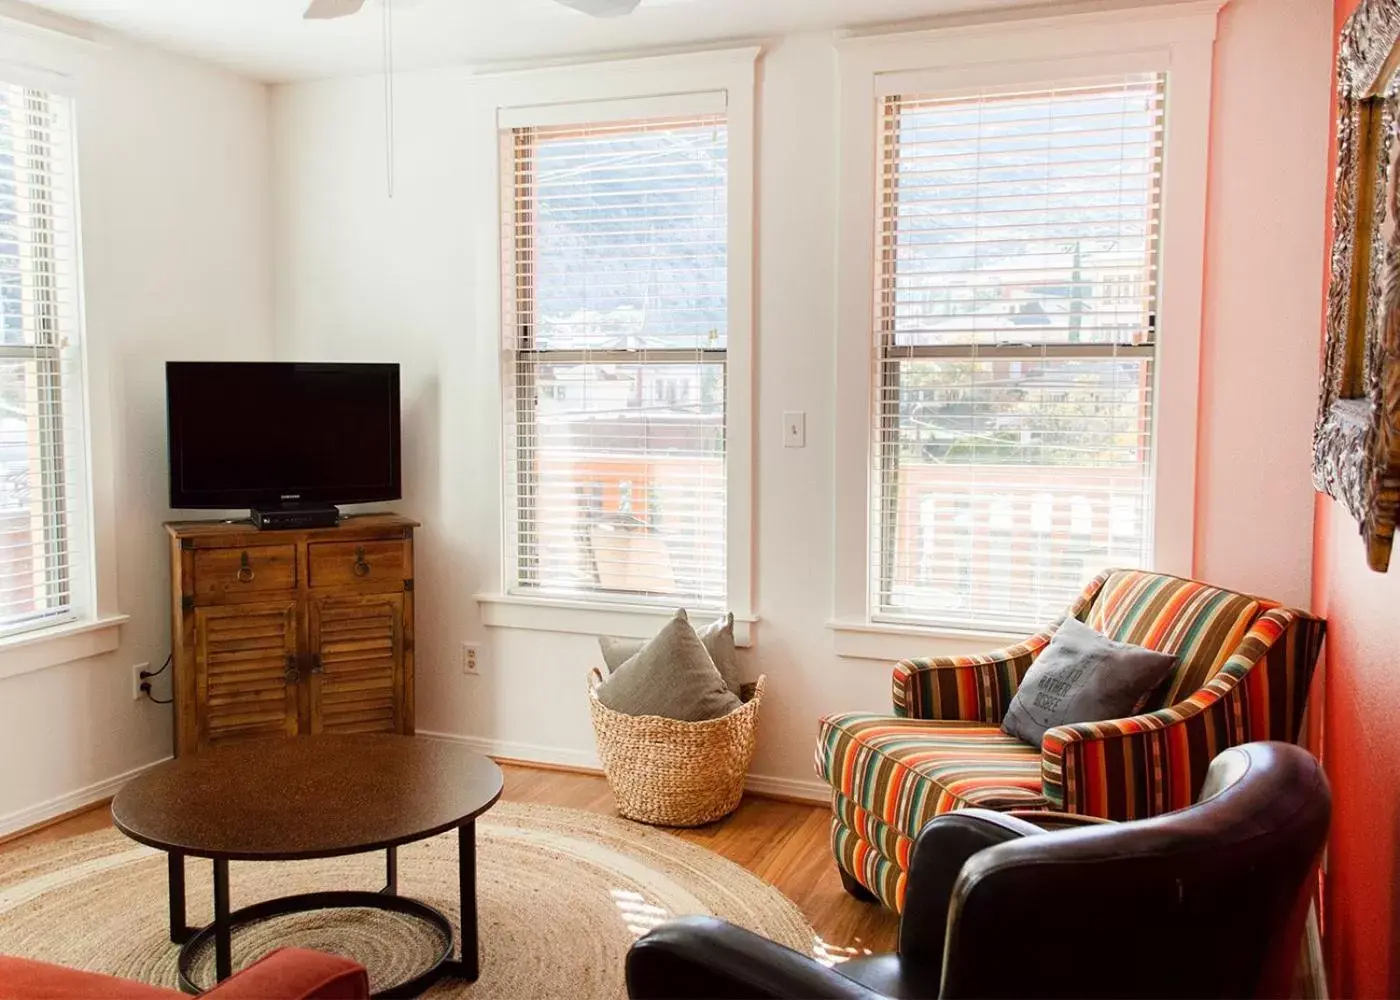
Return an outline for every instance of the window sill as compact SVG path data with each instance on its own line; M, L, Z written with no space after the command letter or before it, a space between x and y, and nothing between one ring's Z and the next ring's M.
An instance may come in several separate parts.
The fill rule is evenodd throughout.
M120 626L129 620L129 616L120 614L69 622L0 639L0 680L115 651L118 647Z
M842 658L896 662L904 659L933 656L978 654L987 652L1023 641L1032 633L1023 633L957 629L946 627L936 628L865 622L832 620L825 626L831 631L836 654Z
M480 605L482 621L486 627L599 636L603 635L644 639L652 637L674 613L674 607L574 600L542 597L494 594L477 594L476 599ZM755 616L735 612L735 641L737 646L745 647L753 645L753 626L758 620ZM694 623L702 625L710 620L711 612L695 611L691 616Z

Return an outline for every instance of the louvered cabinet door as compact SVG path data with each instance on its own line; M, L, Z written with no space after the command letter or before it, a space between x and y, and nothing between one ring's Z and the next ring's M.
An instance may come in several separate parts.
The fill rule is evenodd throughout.
M194 610L194 655L196 712L199 749L242 740L298 735L297 672L297 601L290 600L203 607Z
M406 730L404 715L404 596L400 593L312 598L310 608L309 637L311 646L310 713L312 733L402 732Z

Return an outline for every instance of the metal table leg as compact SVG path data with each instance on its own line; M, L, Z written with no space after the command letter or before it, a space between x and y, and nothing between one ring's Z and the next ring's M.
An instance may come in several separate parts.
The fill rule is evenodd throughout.
M479 977L478 926L476 868L475 821L471 820L458 827L459 853L459 897L461 933L461 977L469 982L475 982Z
M388 847L386 851L386 884L382 892L387 895L397 895L398 887L398 860L396 847Z
M216 961L216 979L221 982L232 974L231 963L231 931L228 874L228 860L214 860L214 918Z
M282 915L340 908L366 908L405 914L428 923L438 932L443 943L437 957L420 974L376 993L375 997L416 997L445 976L473 982L479 978L480 967L478 931L475 823L470 821L458 827L460 927L460 959L455 958L453 926L447 915L424 903L397 895L397 850L386 850L387 885L379 891L323 891L265 900L231 912L228 861L214 860L214 922L201 929L183 928L184 939L177 961L181 989L194 996L212 987L214 983L194 981L194 965L212 942L215 949L215 983L226 979L232 974L231 939L233 930ZM179 868L172 858L170 869L172 936L185 918L183 856Z
M172 851L168 853L168 882L170 939L173 943L182 944L187 940L191 932L187 924L185 877L185 855Z

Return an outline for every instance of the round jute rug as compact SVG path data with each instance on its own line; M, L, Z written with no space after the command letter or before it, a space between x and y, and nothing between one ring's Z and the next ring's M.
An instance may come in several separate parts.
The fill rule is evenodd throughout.
M721 916L798 950L811 952L815 934L789 899L736 864L674 836L624 820L568 809L501 802L477 822L481 979L470 987L445 979L427 995L435 997L548 998L623 997L624 955L634 939L670 916L706 913ZM0 952L175 987L177 947L169 943L165 857L111 829L0 855ZM241 968L276 946L297 945L345 954L368 966L374 990L401 981L428 964L442 943L429 926L411 918L360 909L287 916L236 931L233 942L234 967ZM276 896L328 889L378 889L384 882L384 855L374 854L308 862L230 864L233 907ZM435 906L456 922L456 838L450 834L399 849L399 892ZM187 863L188 920L200 925L212 919L211 863L191 858ZM207 949L197 981L208 982L212 958Z

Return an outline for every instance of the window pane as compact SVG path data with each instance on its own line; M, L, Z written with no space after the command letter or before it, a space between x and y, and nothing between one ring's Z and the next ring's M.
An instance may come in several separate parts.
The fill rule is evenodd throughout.
M71 614L74 567L69 542L79 530L74 522L75 487L85 461L81 439L76 436L82 420L64 421L64 411L80 384L76 337L76 249L68 106L65 101L30 89L0 82L0 635Z
M0 359L0 612L0 622L9 625L67 610L70 595L66 541L63 534L64 483L47 472L56 464L57 428L50 416L57 393L57 377L52 365L34 360Z
M884 508L890 512L888 587L881 604L889 615L1010 626L1051 620L1091 577L1108 565L1143 566L1150 550L1151 365L1146 361L1018 362L912 361L899 364L897 402L887 410L885 447L898 470L885 478Z
M873 614L886 619L1020 630L1040 626L1061 612L1091 577L1110 565L1150 566L1152 557L1153 361L1156 339L1158 233L1162 187L1164 77L1153 75L1106 81L1084 81L1036 91L941 98L908 96L885 99L876 315L879 491L876 499Z
M888 125L899 147L890 169L898 200L890 221L897 234L892 251L895 341L899 344L1140 343L1151 338L1154 310L1162 107L1156 78L1135 85L1073 88L1031 95L903 102Z
M521 297L534 314L534 347L544 350L575 348L639 349L654 348L724 349L727 329L727 141L723 123L594 131L543 138L534 144L522 209L534 211L531 247L534 283Z
M519 501L532 514L528 529L539 561L534 575L542 591L599 591L699 599L707 603L722 603L725 590L724 370L722 364L588 365L544 365L535 370L538 406L534 453L520 456L534 465L539 491Z
M723 117L707 117L514 130L504 136L510 164L505 216L506 336L514 351L515 384L510 418L514 444L508 478L513 517L513 585L516 590L721 607L726 595L725 355L727 327L727 134Z

